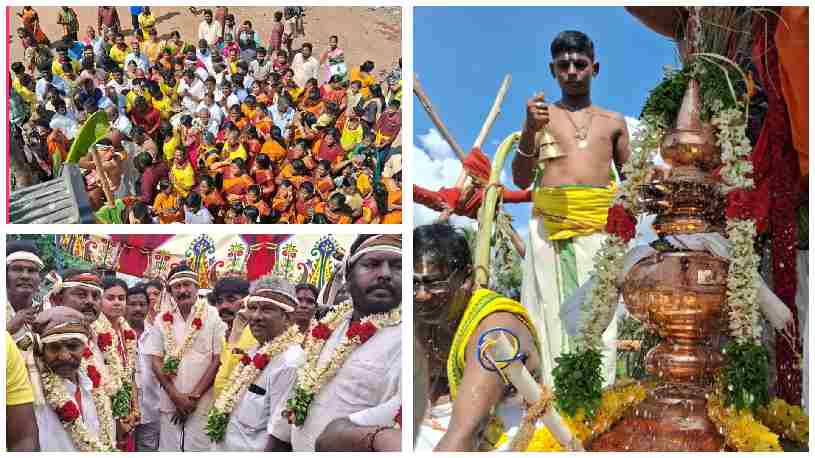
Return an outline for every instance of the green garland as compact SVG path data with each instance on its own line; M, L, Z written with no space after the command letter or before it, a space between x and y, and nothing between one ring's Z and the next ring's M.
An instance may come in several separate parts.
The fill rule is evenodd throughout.
M754 412L760 407L765 406L769 403L769 375L768 366L769 356L766 348L753 341L737 341L733 340L726 345L724 351L727 357L727 362L723 370L723 374L725 386L725 406L734 406L739 410L749 408Z
M133 386L127 382L123 382L122 386L111 398L111 405L112 413L114 418L125 418L131 413L131 403L133 398L132 393Z
M316 393L310 393L299 386L295 386L294 396L287 400L287 406L288 410L284 411L284 415L288 412L293 414L293 418L289 418L290 422L297 426L302 426L307 418L310 406L314 399Z
M162 369L162 373L169 375L176 375L178 371L180 364L180 359L169 356L165 356L164 363Z
M589 348L585 350L565 353L555 359L556 365L552 373L554 380L554 387L556 402L560 410L574 417L578 409L582 408L588 418L593 418L601 403L603 378L601 374L602 354L595 349Z
M207 422L205 428L205 433L212 441L217 443L222 441L224 439L226 430L229 420L229 416L225 413L213 407L209 412L207 416Z

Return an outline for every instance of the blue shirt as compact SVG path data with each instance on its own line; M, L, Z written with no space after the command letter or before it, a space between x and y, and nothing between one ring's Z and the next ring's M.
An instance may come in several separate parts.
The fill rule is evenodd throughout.
M133 15L137 15L141 13L143 9L143 7L141 6L130 6L129 9L131 14Z

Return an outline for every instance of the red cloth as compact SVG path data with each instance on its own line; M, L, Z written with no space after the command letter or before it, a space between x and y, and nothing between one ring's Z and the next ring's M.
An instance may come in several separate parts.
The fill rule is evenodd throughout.
M491 170L491 161L478 147L474 147L466 157L463 162L463 166L468 174L485 182L488 182Z
M148 205L152 205L158 192L157 187L158 182L163 178L168 178L169 172L169 168L166 162L162 161L157 164L151 166L146 169L142 175L141 186L141 201Z
M241 237L249 246L250 252L246 262L247 275L247 279L251 281L269 273L274 268L276 261L276 246L282 243L290 237L289 235L241 235Z
M481 206L485 190L483 187L477 187L468 200L459 204L460 192L457 188L441 188L437 191L433 191L414 184L413 189L414 202L425 206L433 210L441 212L447 208L454 208L453 214L462 216L466 216L473 219L477 219L477 213ZM502 192L502 198L505 203L522 203L531 201L531 190L520 190L522 191L504 189Z
M754 27L753 61L757 68L768 98L768 109L759 139L753 153L754 164L757 180L761 180L759 187L765 195L759 196L758 200L767 203L772 254L772 276L774 293L787 305L793 316L791 337L776 336L776 395L792 405L801 405L802 374L800 364L801 347L795 298L797 277L795 252L797 241L796 210L798 205L799 171L797 154L791 144L791 127L786 107L779 87L780 75L777 49L774 42L774 32L778 24L777 15L769 14L764 20L755 22Z

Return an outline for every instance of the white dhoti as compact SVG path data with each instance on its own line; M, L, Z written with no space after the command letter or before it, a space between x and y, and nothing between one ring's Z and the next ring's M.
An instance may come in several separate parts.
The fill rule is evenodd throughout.
M521 303L526 306L538 332L540 342L543 383L553 387L552 371L556 365L555 359L572 348L563 322L560 316L561 306L577 287L585 282L594 268L594 256L607 236L600 232L588 235L577 236L564 240L550 241L541 217L532 217L529 223L529 235L524 262L521 296ZM614 383L616 370L616 343L618 318L616 314L601 338L604 344L602 373L605 387Z
M187 418L186 422L182 424L172 424L173 413L165 412L161 412L160 417L160 436L159 451L180 451L184 452L199 451L209 451L213 450L213 443L204 431L206 424L208 410L212 403L211 395L212 391L210 390L207 401L203 398L195 412Z

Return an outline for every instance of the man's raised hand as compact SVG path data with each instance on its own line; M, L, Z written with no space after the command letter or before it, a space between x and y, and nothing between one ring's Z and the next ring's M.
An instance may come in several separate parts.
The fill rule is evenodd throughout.
M542 129L549 123L549 110L548 106L544 101L544 92L538 92L527 102L526 119L526 128L534 132L540 131Z

